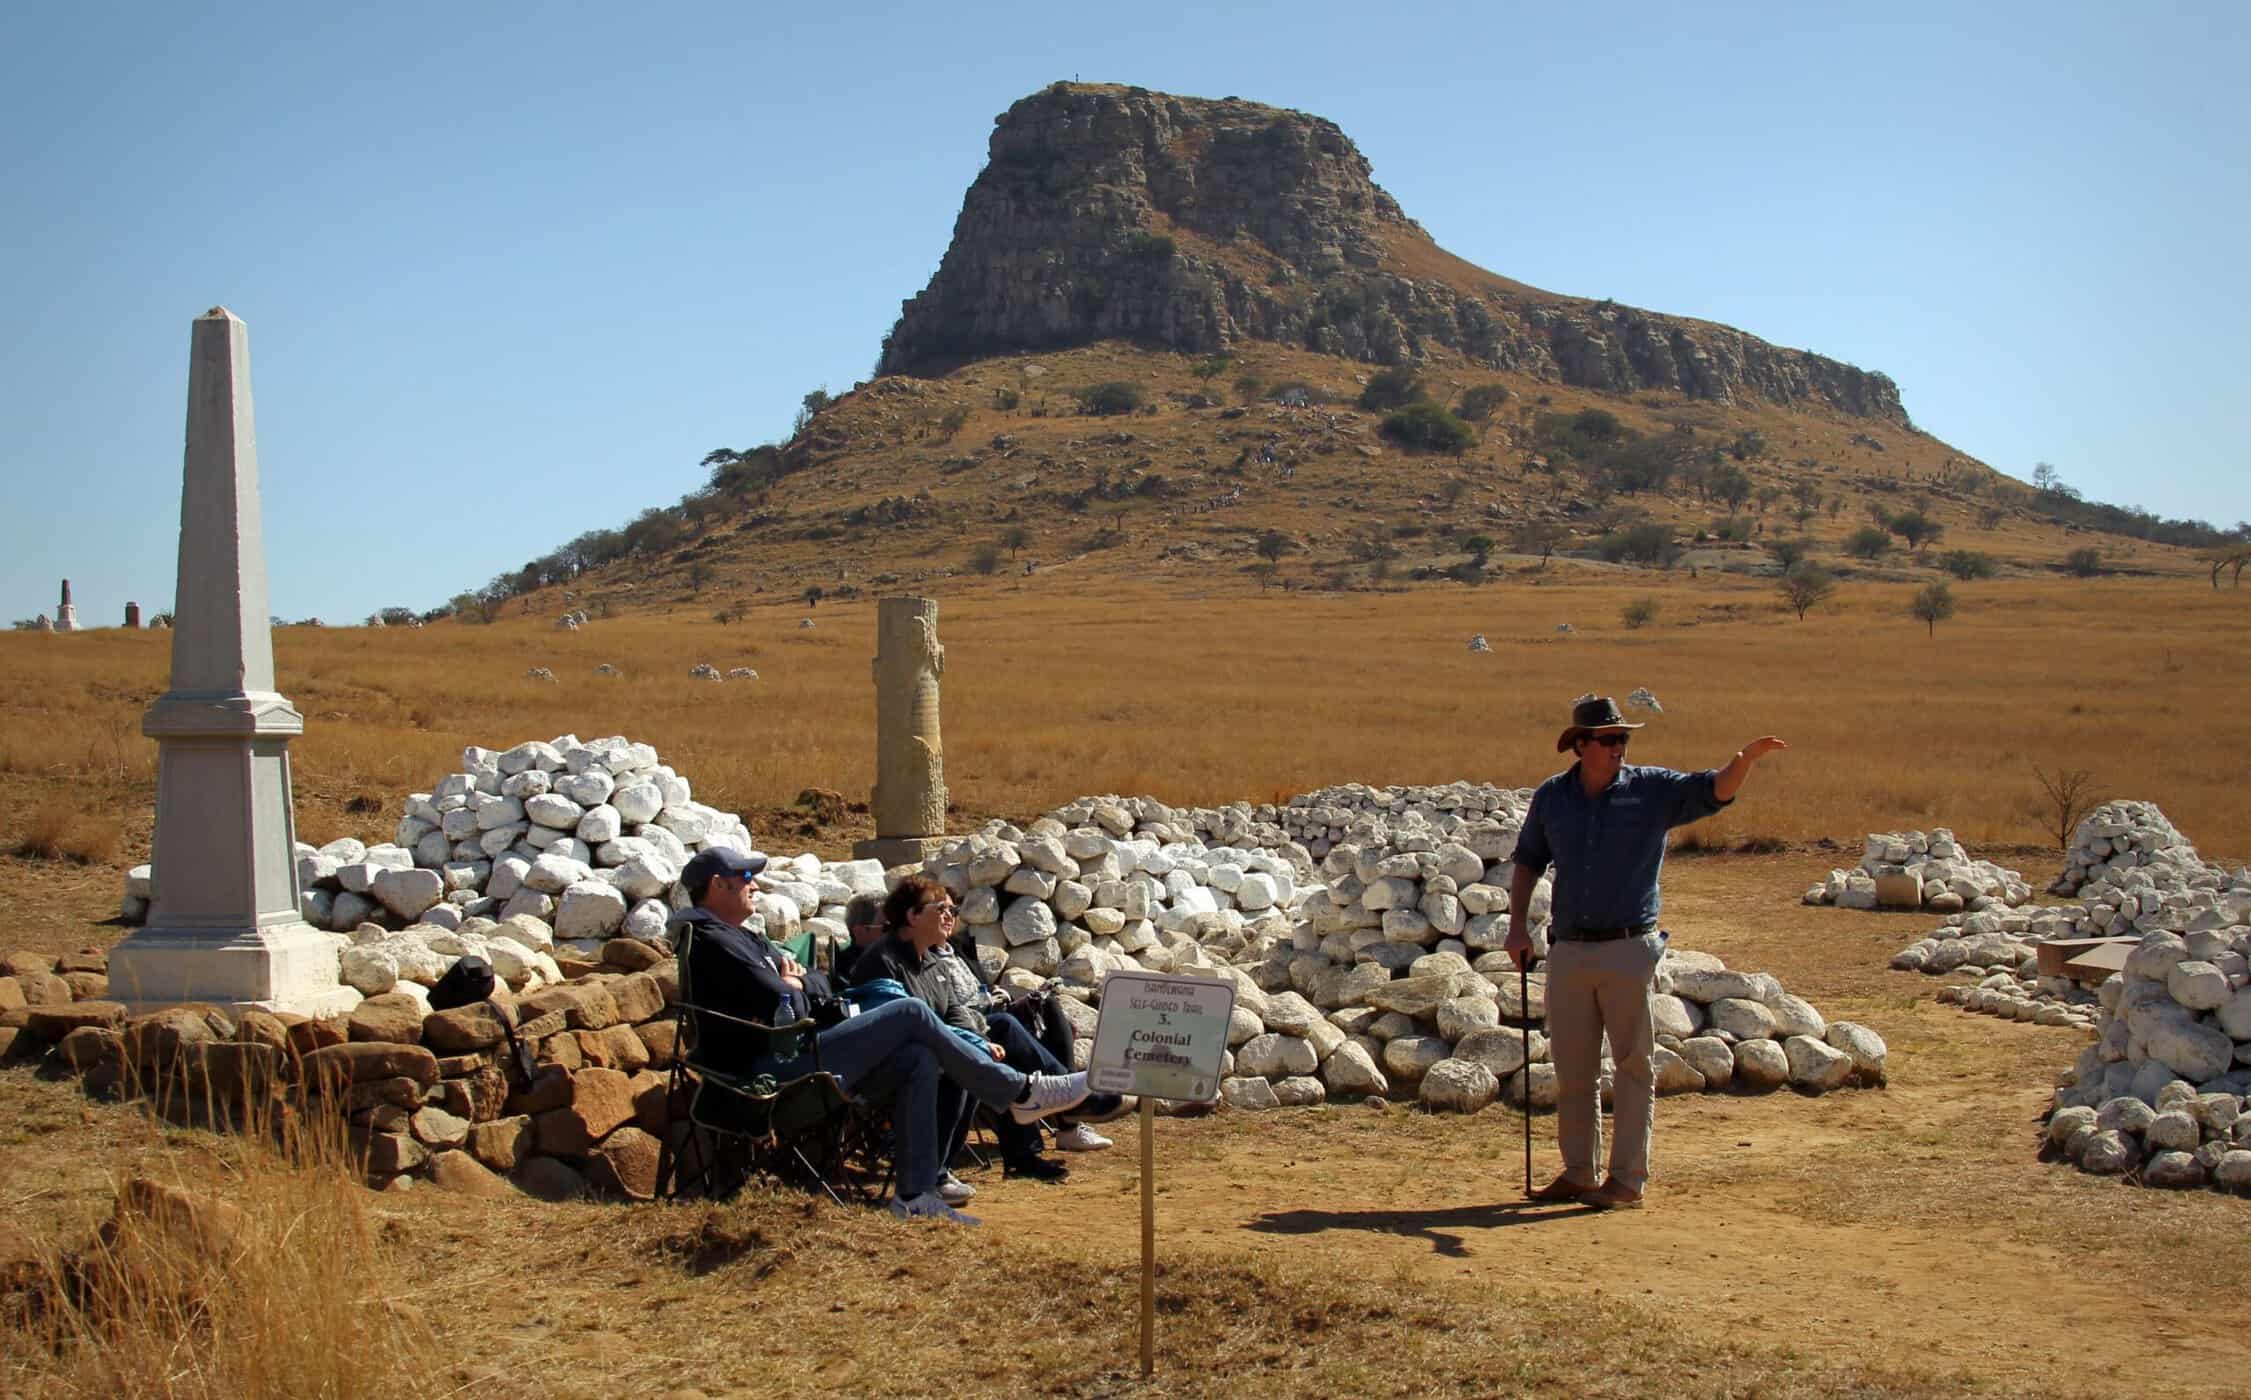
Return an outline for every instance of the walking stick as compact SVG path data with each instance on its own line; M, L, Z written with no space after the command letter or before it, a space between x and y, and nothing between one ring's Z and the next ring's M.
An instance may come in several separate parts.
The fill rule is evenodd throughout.
M1532 1088L1531 1063L1529 1055L1529 1024L1520 1033L1524 1056L1523 1072L1526 1082L1525 1091L1526 1101L1523 1107L1524 1129L1524 1188L1528 1199L1533 1191L1532 1168ZM1527 946L1519 963L1520 985L1520 1015L1529 1023L1528 968L1531 951Z

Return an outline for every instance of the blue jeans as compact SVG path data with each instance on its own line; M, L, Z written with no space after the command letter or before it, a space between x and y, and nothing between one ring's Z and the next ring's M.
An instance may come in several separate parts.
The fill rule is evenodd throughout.
M1003 1048L1006 1064L1024 1073L1063 1075L1071 1072L1013 1015L1004 1011L988 1015L987 1039ZM960 1150L973 1121L968 1092L950 1078L940 1087L936 1120L945 1131L945 1160L950 1161ZM1003 1113L994 1131L1005 1162L1018 1162L1038 1155L1042 1144L1039 1127L1016 1123L1012 1117Z
M890 1104L898 1156L898 1193L905 1198L935 1190L951 1120L940 1118L940 1090L946 1080L996 1108L1004 1108L1022 1094L1026 1074L994 1060L956 1036L926 1005L910 998L888 1003L818 1033L820 1068L836 1076L850 1093ZM803 1060L772 1068L779 1078L810 1071L811 1065Z

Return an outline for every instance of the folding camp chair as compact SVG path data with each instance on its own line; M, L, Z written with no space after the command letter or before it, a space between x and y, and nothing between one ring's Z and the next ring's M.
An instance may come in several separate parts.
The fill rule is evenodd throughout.
M887 1115L878 1106L850 1094L835 1076L819 1068L817 1027L810 1019L775 1028L694 1003L689 970L692 929L682 928L678 936L681 997L675 1008L680 1029L669 1098L676 1114L685 1111L686 1123L676 1123L664 1139L659 1167L659 1194L669 1198L685 1195L727 1196L755 1174L819 1190L841 1205L849 1197L874 1205L889 1196L894 1172ZM753 1044L755 1057L769 1062L810 1064L808 1071L784 1082L699 1059L700 1029L723 1022Z

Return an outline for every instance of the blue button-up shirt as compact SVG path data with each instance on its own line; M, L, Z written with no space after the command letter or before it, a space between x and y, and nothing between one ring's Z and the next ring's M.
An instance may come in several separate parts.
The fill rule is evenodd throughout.
M1553 864L1552 930L1622 928L1656 923L1660 909L1659 878L1668 830L1718 812L1726 805L1715 794L1716 769L1687 774L1662 767L1625 765L1605 790L1589 798L1582 786L1578 764L1537 787L1513 856L1514 863L1541 873Z

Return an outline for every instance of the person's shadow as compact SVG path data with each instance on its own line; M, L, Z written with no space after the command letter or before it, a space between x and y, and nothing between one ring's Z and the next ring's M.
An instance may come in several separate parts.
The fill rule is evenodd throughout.
M1494 1203L1426 1210L1375 1210L1357 1211L1305 1210L1266 1212L1244 1227L1257 1232L1292 1235L1310 1235L1332 1230L1359 1230L1429 1239L1435 1252L1450 1257L1466 1257L1468 1251L1462 1234L1453 1232L1531 1225L1597 1213L1598 1207L1581 1205L1553 1206L1527 1201Z

